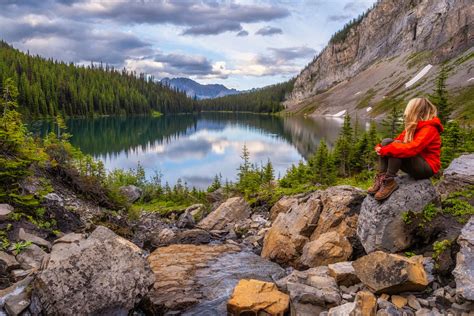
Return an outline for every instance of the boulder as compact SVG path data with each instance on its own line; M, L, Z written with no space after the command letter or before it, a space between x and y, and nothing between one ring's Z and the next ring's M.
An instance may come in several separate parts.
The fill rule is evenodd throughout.
M474 154L467 154L459 157L453 160L449 166L443 172L443 176L442 180L438 183L437 188L443 198L445 198L451 193L465 189L470 186L474 185Z
M51 248L51 243L48 241L44 239L33 234L31 234L27 232L22 228L20 228L18 234L18 239L25 241L29 241L36 245L44 247L48 249L49 251Z
M335 280L328 273L328 267L321 266L303 271L294 270L291 274L284 278L277 281L278 287L283 291L289 294L292 302L292 313L296 315L317 315L330 307L341 304L341 295Z
M286 213L287 211L291 209L292 206L297 204L298 202L298 198L293 196L287 197L285 196L276 202L270 210L270 214L269 218L272 223L277 217L279 213Z
M363 202L361 208L357 226L357 233L364 248L367 253L379 250L390 252L398 252L406 249L412 245L413 237L416 227L409 227L403 220L402 214L409 211L414 213L418 213L422 212L426 205L439 200L439 195L429 179L423 180L416 180L406 175L396 179L400 187L387 199L381 202L375 200L373 196L367 196Z
M171 312L179 313L185 310L190 315L198 314L207 315L204 311L212 310L214 314L226 314L226 302L233 289L240 279L247 278L269 281L284 276L284 270L276 264L268 261L250 252L241 251L240 247L232 244L202 245L175 244L157 249L147 258L156 277L155 285L148 295L147 302L143 308L151 314Z
M358 277L364 284L377 293L396 293L408 291L423 291L429 283L426 271L425 271L422 258L418 257L408 258L400 255L390 254L381 251L377 251L358 259L352 263Z
M119 188L119 192L124 196L129 203L132 203L136 201L140 198L142 194L142 190L138 187L133 185L126 185L128 186L123 186Z
M291 202L288 210L280 212L267 234L266 234L262 251L262 256L278 262L282 264L289 264L295 266L301 264L298 258L302 255L304 246L310 241L315 241L321 237L324 233L331 232L337 232L342 239L344 237L356 244L355 232L358 213L360 208L360 204L365 194L359 189L348 186L336 186L323 191L316 191L303 197L298 198L296 202Z
M319 236L319 238L313 241L308 242L304 247L300 261L302 265L309 267L313 267L325 265L338 262L345 261L352 255L352 247L347 238L342 236L337 231L330 231Z
M189 210L185 210L179 217L177 222L176 223L176 227L181 228L193 228L195 224L195 222L194 218Z
M457 242L460 246L460 250L457 254L456 259L456 266L453 272L456 283L456 293L465 298L466 299L474 301L474 217L473 215L462 230L460 235L457 240Z
M243 315L247 315L251 313L255 315L266 314L278 316L283 316L288 309L289 305L289 296L286 294L279 291L274 283L260 281L251 279L249 280L244 279L239 281L232 294L232 295L227 304L228 315L238 316Z
M223 203L215 210L206 216L203 220L199 222L198 227L209 231L214 230L221 230L228 229L228 226L242 219L249 217L251 212L250 207L246 201L241 197L234 197L227 200Z
M350 186L342 185L344 186L337 186L326 189L320 198L323 205L318 221L317 226L309 239L316 240L323 234L327 232L334 231L338 232L340 236L343 236L347 238L354 244L357 240L356 232L357 228L357 223L361 205L366 195L363 190Z
M31 244L21 251L16 257L22 268L26 270L33 269L39 270L41 268L44 258L48 254L35 244Z
M66 235L62 238L64 242L59 242L54 245L46 268L38 274L34 283L34 294L43 307L43 313L48 314L90 315L95 314L127 314L145 295L154 281L154 276L144 257L144 253L140 248L123 238L118 236L106 227L98 226L86 240L77 234L70 238Z
M0 221L4 221L8 220L9 216L14 210L14 209L11 205L7 204L0 204Z
M340 262L328 265L329 275L333 277L336 281L338 285L350 286L359 283L360 281L355 272L352 262L346 261L344 262Z
M6 252L0 251L0 274L3 274L11 271L20 267L20 265L14 256L10 255Z

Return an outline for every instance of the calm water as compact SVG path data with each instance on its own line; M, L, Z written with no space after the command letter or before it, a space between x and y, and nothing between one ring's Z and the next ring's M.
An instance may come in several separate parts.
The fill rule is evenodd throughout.
M139 162L145 169L148 176L152 176L156 171L163 175L163 180L173 184L180 178L191 186L203 188L208 186L216 174L220 173L224 179L235 180L242 149L245 144L249 150L252 162L259 164L271 159L276 171L276 176L283 175L288 167L312 154L322 137L331 145L336 139L343 119L330 118L277 117L273 116L239 113L203 113L198 114L162 116L158 118L148 117L106 117L90 119L71 119L67 121L68 131L73 135L71 142L76 146L80 147L82 151L102 160L109 171L115 168L135 168ZM46 134L52 127L51 122L42 121L31 124L32 130Z

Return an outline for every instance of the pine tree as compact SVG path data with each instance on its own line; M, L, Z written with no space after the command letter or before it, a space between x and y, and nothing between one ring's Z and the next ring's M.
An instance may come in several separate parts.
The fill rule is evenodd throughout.
M334 151L335 155L335 162L341 176L346 177L351 175L351 163L353 151L353 130L351 124L351 120L350 115L346 114L342 128L336 143Z
M272 164L270 160L268 158L268 160L262 171L263 175L263 183L268 184L270 184L274 179L274 169Z
M387 132L387 137L392 138L394 138L400 134L403 130L403 114L401 110L399 109L397 105L394 105L391 110L387 116L382 122L382 124L384 128Z
M449 103L448 92L446 86L446 81L448 77L449 70L447 66L443 65L439 73L436 83L435 91L430 97L431 101L437 106L438 112L438 116L443 124L446 124L449 119L451 115L451 111Z

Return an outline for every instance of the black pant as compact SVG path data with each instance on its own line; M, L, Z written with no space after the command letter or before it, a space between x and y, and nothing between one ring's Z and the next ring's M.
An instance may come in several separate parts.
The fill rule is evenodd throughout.
M387 156L379 156L379 172L385 172L389 176L395 176L400 169L410 175L417 180L430 178L434 173L430 166L422 156L418 155L413 157L407 158L399 158ZM394 139L389 138L382 140L381 145L386 146L394 141L392 140Z

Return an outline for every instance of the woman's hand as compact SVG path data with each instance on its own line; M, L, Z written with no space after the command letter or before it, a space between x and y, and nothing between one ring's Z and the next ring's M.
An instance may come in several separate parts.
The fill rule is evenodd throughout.
M380 155L381 146L377 146L376 145L375 150L378 156L379 155Z

